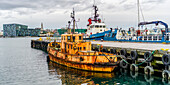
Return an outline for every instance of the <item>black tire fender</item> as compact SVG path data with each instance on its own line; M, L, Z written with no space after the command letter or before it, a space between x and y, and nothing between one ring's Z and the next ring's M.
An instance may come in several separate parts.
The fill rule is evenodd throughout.
M163 64L167 66L168 65L170 65L170 54L165 54L162 56L162 60Z
M120 67L126 69L128 68L128 64L123 60L121 60L120 63Z
M111 53L116 54L117 54L117 53L116 49L111 49Z
M138 55L136 51L131 51L130 55L132 60L136 60L138 56Z
M120 52L120 54L126 57L127 57L127 53L125 49L121 49Z
M144 53L144 58L147 62L151 62L153 59L154 56L152 54L150 51ZM150 56L150 58L148 58ZM150 55L151 55L151 56Z

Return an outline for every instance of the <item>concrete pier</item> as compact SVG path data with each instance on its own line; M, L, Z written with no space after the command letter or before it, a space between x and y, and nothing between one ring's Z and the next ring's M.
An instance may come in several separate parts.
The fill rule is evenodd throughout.
M140 43L122 42L104 41L103 42L99 41L90 41L92 44L92 50L97 51L99 51L106 52L115 54L120 57L118 58L120 61L125 60L126 62L127 63L121 65L125 65L123 69L126 69L131 70L131 67L135 67L135 69L138 68L139 73L140 71L146 73L155 74L160 73L162 73L158 75L160 76L163 72L170 72L170 65L164 65L163 60L162 62L162 58L164 55L168 55L170 54L170 50L167 49L170 49L170 44L151 43ZM55 41L52 39L50 40L32 40L31 43L31 47L34 48L42 50L47 51L48 42L49 44L51 41ZM137 57L136 59L132 59L132 51L136 53ZM146 55L148 55L150 59L150 61L147 61L148 58L145 58ZM150 71L146 71L149 69L150 69ZM167 59L170 59L168 56ZM170 60L168 61L169 63L170 61ZM61 40L56 40L59 41ZM112 51L114 50L115 52ZM146 68L147 70L144 69ZM148 54L149 52L150 54ZM150 53L154 53L152 54ZM151 55L151 57L149 56ZM162 49L164 50L161 50ZM138 65L139 64L141 65Z

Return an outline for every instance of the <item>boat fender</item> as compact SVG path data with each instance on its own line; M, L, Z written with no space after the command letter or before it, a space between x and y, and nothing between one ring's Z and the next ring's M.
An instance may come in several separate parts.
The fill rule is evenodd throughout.
M168 65L170 65L170 54L166 54L162 56L162 60L163 64L167 66Z
M144 77L147 83L148 82L149 83L154 81L154 78L150 75L145 74Z
M126 57L127 57L127 53L125 49L121 49L120 52L120 54Z
M165 79L170 80L170 71L166 70L165 69L162 73L162 77Z
M50 60L49 56L47 56L47 62L51 61Z
M120 63L120 67L126 69L128 68L128 64L123 60L121 60Z
M138 77L138 72L132 71L130 71L130 74L132 78L134 78Z
M136 60L138 56L138 55L136 51L131 51L130 55L132 60Z
M110 49L107 49L107 53L110 53Z
M150 52L145 52L144 54L144 58L147 62L151 62L152 61L154 56L153 56L151 52L149 51ZM148 59L148 57L149 57L149 58Z
M155 72L154 71L153 67L149 66L146 66L144 69L144 73L150 75L151 75Z
M130 66L130 70L133 71L138 72L138 66L134 65L136 64L131 64Z
M105 48L103 48L103 52L107 52L107 49Z
M116 54L117 54L117 53L116 49L111 49L111 53Z

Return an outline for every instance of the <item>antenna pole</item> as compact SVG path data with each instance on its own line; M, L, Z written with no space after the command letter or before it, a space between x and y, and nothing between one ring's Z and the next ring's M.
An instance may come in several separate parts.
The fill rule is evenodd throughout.
M73 20L73 35L75 32L75 12L73 7L73 13L72 11L71 16Z
M137 0L138 13L138 22L137 27L140 22L140 14L139 9L140 11L139 4L139 0ZM139 31L139 26L138 29Z
M95 6L93 6L95 10L94 21L97 22L97 17L98 17L97 13L98 9L97 6L93 5Z

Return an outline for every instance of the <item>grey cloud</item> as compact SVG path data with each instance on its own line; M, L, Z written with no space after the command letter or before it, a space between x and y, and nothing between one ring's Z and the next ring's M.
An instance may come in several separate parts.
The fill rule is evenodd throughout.
M124 4L127 0L122 0L118 3L120 4Z
M1 0L0 3L0 10L12 10L16 12L21 15L26 14L30 14L32 13L44 11L49 14L56 12L57 9L63 9L64 12L62 13L67 13L67 11L73 8L74 6L77 12L79 12L87 10L91 8L92 8L93 2L92 0ZM123 8L125 10L134 8L134 6L136 3L136 2L129 4L127 4L128 0L120 0L119 4L110 3L110 4L102 3L102 1L100 0L96 0L96 4L98 5L102 5L103 8L103 9L107 9L104 11L115 10L115 9L118 10L122 8L118 5L121 5ZM154 3L163 2L166 0L147 0L143 1L143 3ZM31 11L26 11L26 9L28 9ZM104 7L103 5L104 4Z

